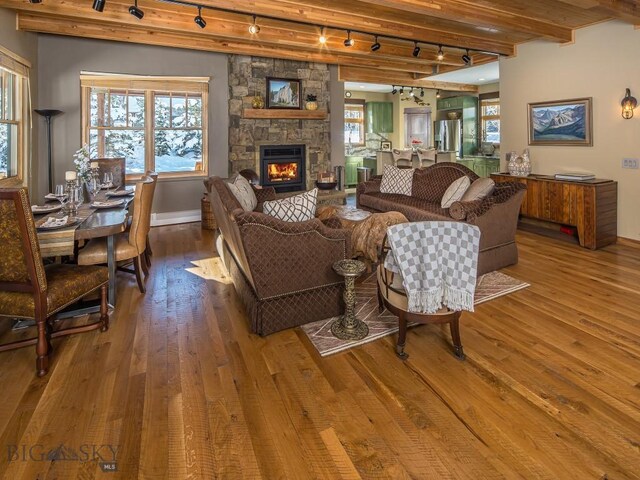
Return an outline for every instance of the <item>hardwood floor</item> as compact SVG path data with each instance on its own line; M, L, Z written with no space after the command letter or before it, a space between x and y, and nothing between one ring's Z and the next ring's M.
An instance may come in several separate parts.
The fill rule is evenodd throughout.
M0 471L4 479L163 479L335 479L339 478L490 479L640 479L640 249L617 244L595 252L527 233L519 234L521 263L504 271L530 283L532 287L478 306L475 314L463 313L460 330L467 358L463 363L452 356L447 326L422 326L409 330L407 348L410 358L404 363L394 356L393 336L323 359L298 328L263 338L250 334L242 306L214 254L213 236L195 224L152 229L154 258L145 296L140 294L131 275L119 274L119 305L107 333L93 332L55 341L50 375L39 380L34 373L34 351L30 348L0 354L0 449ZM97 461L47 460L46 452L63 444L66 454L97 451L105 462L113 460L112 448L116 448L117 473L103 473Z

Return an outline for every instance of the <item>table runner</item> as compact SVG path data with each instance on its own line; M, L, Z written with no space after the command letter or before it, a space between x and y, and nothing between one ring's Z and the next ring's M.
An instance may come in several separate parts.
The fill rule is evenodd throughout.
M75 230L96 210L88 204L83 204L78 209L76 217L79 218L79 222L72 226L61 229L45 231L38 231L38 238L42 257L50 257L70 255L74 255L75 234ZM46 215L41 218L46 218L50 215Z

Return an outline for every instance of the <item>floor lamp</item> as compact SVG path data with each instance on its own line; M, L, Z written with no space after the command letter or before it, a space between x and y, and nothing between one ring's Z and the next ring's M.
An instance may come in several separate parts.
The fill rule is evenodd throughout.
M47 125L48 158L48 172L49 188L49 192L54 192L54 186L52 156L52 146L51 125L51 121L52 117L56 116L63 113L63 112L59 110L49 109L35 109L35 112L44 117L46 121Z

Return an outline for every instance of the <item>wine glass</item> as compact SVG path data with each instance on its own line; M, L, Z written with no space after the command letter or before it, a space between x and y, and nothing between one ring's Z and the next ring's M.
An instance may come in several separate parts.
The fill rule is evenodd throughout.
M93 202L95 199L101 187L98 178L94 175L87 184L87 189L90 197L90 201Z
M63 207L65 202L64 201L66 196L65 187L64 185L60 184L55 186L55 190L54 195L56 199L60 202L61 206L62 207Z

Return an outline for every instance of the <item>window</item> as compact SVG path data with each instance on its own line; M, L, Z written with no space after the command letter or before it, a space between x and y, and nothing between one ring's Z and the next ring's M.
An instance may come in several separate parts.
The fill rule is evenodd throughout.
M6 68L5 65L19 66L13 59L0 52L0 183L4 186L10 183L21 184L24 177L24 160L27 156L25 150L26 146L24 140L26 123L24 119L26 115L25 109L26 105L25 97L27 89L26 83L28 78L27 67L22 64L20 69L25 75L18 74L12 69Z
M489 142L495 144L500 144L500 107L499 98L495 97L491 98L480 98L481 118L480 116L482 137L484 142Z
M365 146L365 121L364 100L360 101L356 100L352 100L345 103L345 113L344 134L346 144L353 146Z
M126 174L136 178L149 169L155 171L163 177L206 176L208 171L207 150L207 109L208 79L196 78L185 78L177 79L96 75L92 76L82 75L84 105L83 110L85 130L83 136L89 143L96 157L126 157Z

